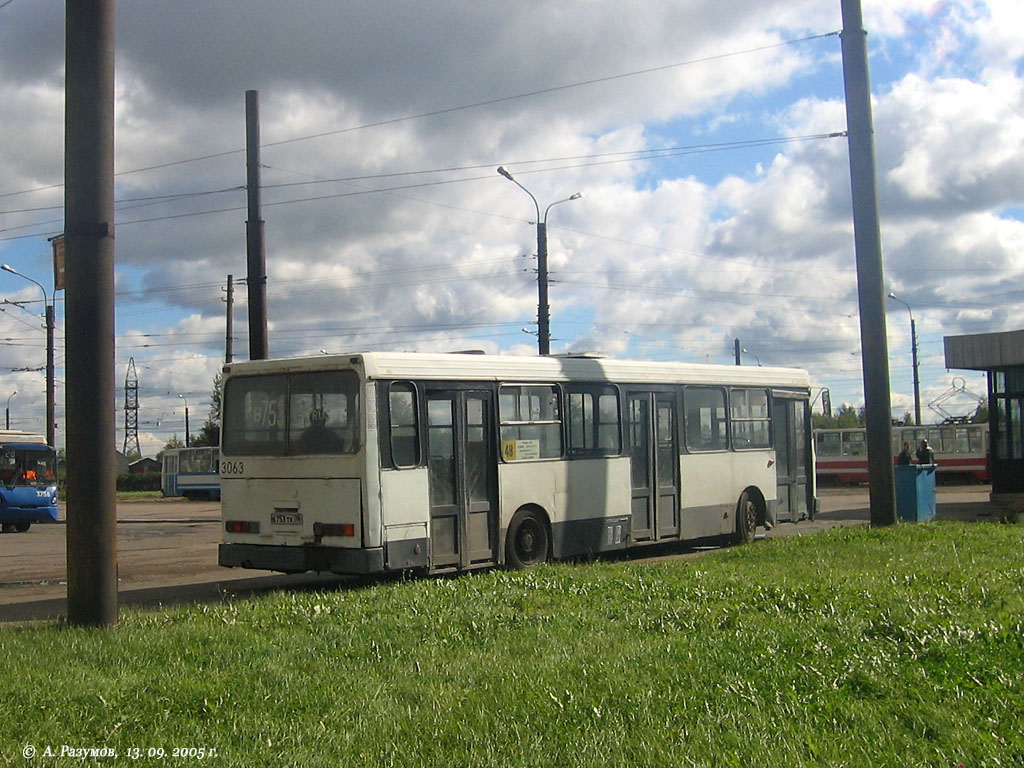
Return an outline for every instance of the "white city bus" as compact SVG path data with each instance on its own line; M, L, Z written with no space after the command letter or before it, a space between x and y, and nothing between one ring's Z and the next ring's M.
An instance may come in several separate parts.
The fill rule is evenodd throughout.
M756 526L803 519L816 508L807 373L796 369L615 361L589 356L516 357L467 354L363 353L357 354L242 362L225 366L220 470L224 535L218 556L221 566L296 572L369 573L415 569L433 573L495 566L526 567L546 560L675 541L727 536L737 541L752 540Z

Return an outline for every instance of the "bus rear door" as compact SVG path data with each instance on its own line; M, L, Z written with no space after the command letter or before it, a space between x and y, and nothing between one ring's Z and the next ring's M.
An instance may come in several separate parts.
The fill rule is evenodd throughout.
M807 427L807 402L801 399L773 396L772 404L773 434L776 454L776 476L777 490L776 521L796 521L808 516L809 504L813 504L810 498L809 474L810 460L810 444Z

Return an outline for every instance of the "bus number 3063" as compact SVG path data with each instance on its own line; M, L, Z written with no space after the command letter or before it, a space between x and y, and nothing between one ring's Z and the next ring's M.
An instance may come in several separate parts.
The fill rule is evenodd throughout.
M244 461L229 461L221 460L220 465L220 475L239 475L244 473Z

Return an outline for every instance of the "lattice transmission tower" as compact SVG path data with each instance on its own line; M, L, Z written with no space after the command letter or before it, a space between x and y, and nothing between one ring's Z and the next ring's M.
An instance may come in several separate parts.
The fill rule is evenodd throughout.
M138 378L133 357L129 359L125 383L125 432L123 448L123 454L128 455L130 445L134 445L135 453L141 457L141 452L138 434L138 412L139 408L138 395Z

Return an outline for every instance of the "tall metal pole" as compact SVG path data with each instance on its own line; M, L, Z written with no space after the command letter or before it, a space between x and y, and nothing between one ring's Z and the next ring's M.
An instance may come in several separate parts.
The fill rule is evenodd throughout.
M896 524L894 468L891 452L891 412L882 261L866 38L862 17L860 0L841 0L843 24L842 49L846 103L862 350L871 525L875 526Z
M114 0L66 0L65 177L66 323L67 546L67 617L71 625L110 626L118 621L117 580L114 341Z
M45 308L46 333L47 337L46 344L46 432L47 444L55 448L55 379L54 356L54 308L53 303L48 303Z
M542 357L550 354L550 309L548 297L549 280L548 267L548 251L546 229L546 223L549 211L553 206L582 198L582 193L575 193L569 197L549 204L542 215L536 198L529 190L516 180L508 170L500 166L496 171L502 176L515 184L530 197L535 206L537 217L538 281L538 352Z
M190 448L190 435L189 414L189 410L187 398L182 394L178 394L178 398L183 400L184 404L185 430L185 446Z
M250 89L246 94L247 195L248 205L248 219L246 223L247 247L247 276L250 360L265 359L269 356L267 326L265 245L264 240L264 222L261 215L261 198L259 92Z
M540 356L546 356L550 354L550 309L548 295L549 282L548 267L548 254L546 228L546 214L545 221L537 221L538 267L538 350Z
M15 389L7 399L6 409L5 414L5 428L10 431L10 400L19 393Z
M734 353L735 365L741 365L741 343L739 338L734 339Z
M915 410L915 426L921 426L921 406L919 377L918 346L916 328L916 322L911 315L912 366L913 366L913 379Z
M48 445L55 446L55 408L54 385L54 309L50 301L45 287L40 281L23 274L7 264L2 264L0 269L23 278L33 283L40 288L43 295L46 336L46 439Z
M234 292L233 275L227 275L226 302L226 327L225 350L225 364L231 363L233 359L233 314Z
M915 425L921 426L921 411L919 378L918 347L916 329L916 324L910 304L896 295L894 292L889 292L888 297L899 302L904 305L907 309L910 321L912 352L912 364L915 410Z

